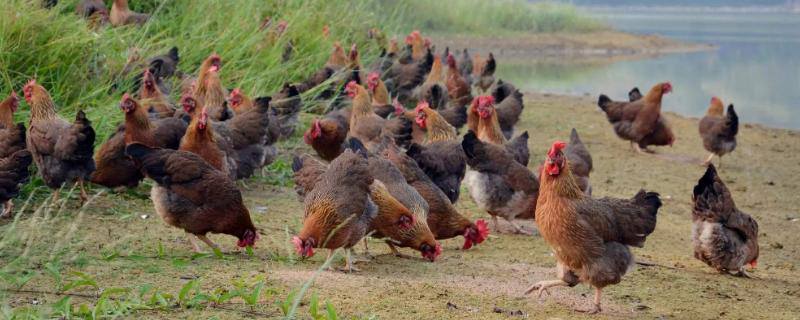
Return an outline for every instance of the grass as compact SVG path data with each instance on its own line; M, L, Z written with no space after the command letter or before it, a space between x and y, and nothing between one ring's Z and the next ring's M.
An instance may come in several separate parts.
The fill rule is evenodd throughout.
M411 28L417 28L428 32L477 34L482 35L516 33L583 32L607 29L606 25L582 13L572 5L556 2L547 1L532 3L521 0L503 0L489 1L477 0L443 1L409 0L405 1L380 0L376 2L380 7L375 10L385 10L389 12L399 12L404 21L402 26L407 30Z

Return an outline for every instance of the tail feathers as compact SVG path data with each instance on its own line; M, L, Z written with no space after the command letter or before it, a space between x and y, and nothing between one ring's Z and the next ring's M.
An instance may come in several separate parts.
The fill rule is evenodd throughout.
M727 120L726 124L728 129L728 132L730 136L734 136L738 133L739 119L737 114L735 111L734 106L735 105L731 104L728 106L727 113Z
M153 148L140 143L132 143L127 145L125 149L125 154L130 157L137 161L141 161L148 155L154 151L158 148Z
M658 209L662 206L662 202L658 193L654 192L647 192L644 190L640 190L634 197L635 202L648 208L651 214L654 216L657 214Z
M462 141L462 147L465 153L468 158L472 159L476 157L476 146L481 143L474 132L470 130L464 137Z
M178 48L176 47L172 47L169 51L167 55L172 59L177 62L179 61L179 55Z
M598 100L598 106L604 111L608 110L607 109L607 104L611 102L612 101L609 97L604 94L601 94Z
M347 142L347 148L360 155L365 158L367 158L369 153L365 146L364 145L359 139L355 138L349 138Z
M394 138L396 145L403 147L407 147L411 143L412 139L413 122L405 117L398 117L390 120L391 123L387 126Z
M265 110L269 109L272 97L268 96L263 96L265 97L259 97L254 100L257 109L261 110Z
M634 88L630 90L628 94L629 100L631 102L638 100L642 98L642 95L638 87L634 87Z
M298 156L294 156L293 158L292 167L293 172L299 172L303 167L303 160L302 158Z
M717 194L714 188L714 184L717 178L717 172L713 164L709 164L709 165L704 175L702 176L693 190L693 194L695 199L702 195L707 194L711 196L716 196Z

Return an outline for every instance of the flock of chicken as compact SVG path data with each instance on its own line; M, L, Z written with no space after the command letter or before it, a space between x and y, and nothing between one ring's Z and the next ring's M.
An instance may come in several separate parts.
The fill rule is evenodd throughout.
M535 219L540 235L555 251L558 279L534 284L525 293L583 282L597 288L591 313L600 311L601 289L619 282L634 260L628 246L641 247L655 228L657 213L662 204L658 193L641 190L629 199L593 198L589 175L592 170L592 158L574 128L568 143L554 141L537 173L529 169L528 132L512 137L524 106L522 93L511 84L494 78L496 62L492 53L485 60L461 50L459 60L447 49L438 56L429 40L416 31L406 37L404 49L392 40L372 66L362 67L355 44L347 54L337 42L325 66L302 83L288 85L271 97L248 98L239 88L229 91L220 83L221 58L214 53L203 62L197 76L181 80L179 108L173 108L166 79L176 76L178 49L150 59L137 77L138 97L124 94L119 105L126 120L94 154L95 132L82 110L71 123L59 117L47 89L32 79L21 89L32 112L28 126L13 123L12 117L20 102L14 91L0 106L0 199L5 205L3 216L11 216L13 199L29 176L28 166L34 162L47 187L55 189L73 181L78 184L82 202L86 200L85 181L112 188L134 187L146 177L156 182L150 193L156 211L166 223L186 231L195 250L201 251L197 238L217 251L219 247L205 236L208 232L235 235L239 247L253 247L259 236L234 180L252 176L276 157L275 141L292 134L303 102L299 94L316 87L325 87L318 99L331 99L332 110L311 123L303 139L317 154L296 155L292 165L297 194L304 200L303 228L291 239L299 256L310 257L318 247L332 252L343 247L347 254L345 270L354 271L352 248L366 236L383 239L396 255L400 246L419 251L423 257L433 262L443 250L437 240L464 237L463 250L486 241L490 229L484 220L470 221L455 208L463 180L474 202L492 218L495 230L499 231L498 216L508 222L518 234L527 232L515 224L514 219ZM694 256L720 271L746 275L744 264L755 265L758 255L757 224L750 216L738 210L712 164L694 189ZM662 96L672 91L671 83L660 83L642 97L638 89L631 90L628 102L616 102L601 94L598 103L619 137L629 141L639 152L651 145L672 145L674 137L660 110ZM738 119L732 105L724 115L722 102L715 97L699 127L706 148L721 157L735 148ZM466 126L466 134L459 138L458 131Z

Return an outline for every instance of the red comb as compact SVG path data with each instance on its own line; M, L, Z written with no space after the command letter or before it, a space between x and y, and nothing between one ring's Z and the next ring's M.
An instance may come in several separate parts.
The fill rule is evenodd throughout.
M127 93L124 93L121 99L123 101L130 99L130 97L129 93L125 92Z
M554 157L565 148L567 144L565 142L561 141L555 141L552 146L549 152L548 153L548 157L552 158Z
M417 112L417 113L421 111L425 108L429 107L429 103L423 100L422 102L421 100L415 108L415 112Z

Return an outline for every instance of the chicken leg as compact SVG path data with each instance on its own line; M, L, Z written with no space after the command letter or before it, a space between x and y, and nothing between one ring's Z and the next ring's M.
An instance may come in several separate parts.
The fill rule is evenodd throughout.
M405 255L400 252L399 251L390 241L386 241L386 243L389 247L392 253L395 257L404 258L412 258L409 256Z
M362 271L354 266L353 249L351 248L345 248L346 258L346 265L342 268L339 270L341 271L349 273L358 272Z
M540 281L534 284L527 289L524 293L524 295L528 295L534 291L538 289L537 298L541 298L542 294L545 293L550 294L548 288L559 286L569 286L569 284L561 279L551 280Z
M88 198L88 196L85 190L84 182L83 178L79 178L77 182L78 185L80 190L80 201L81 199L80 205L82 206L87 202Z
M514 229L514 233L518 234L529 235L533 235L533 232L529 232L524 230L518 225L510 219L504 217L504 218Z
M703 162L703 166L708 166L711 162L715 154L714 153L710 153L706 160Z
M602 290L601 288L595 288L595 294L592 308L588 310L575 310L579 312L584 312L588 314L596 314L602 311L600 303L601 300Z
M4 208L2 212L2 214L0 214L0 218L8 218L12 217L13 203L13 201L12 200L8 200L8 201L4 203Z
M210 247L211 247L214 252L218 252L217 251L221 252L221 250L218 245L204 235L195 235L195 236L206 244Z
M190 234L187 233L187 234L189 241L191 244L195 253L203 253L203 251L197 240L197 239L194 235Z

